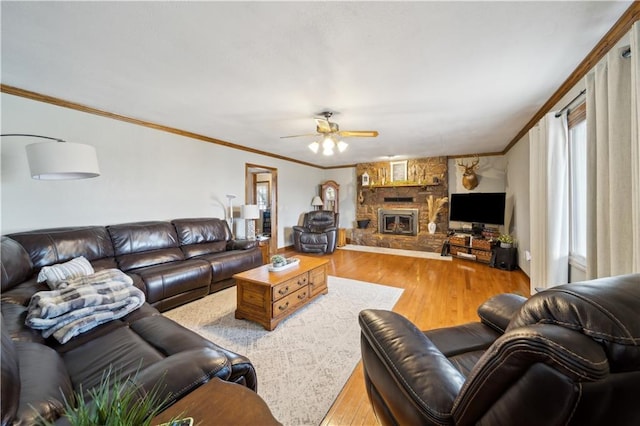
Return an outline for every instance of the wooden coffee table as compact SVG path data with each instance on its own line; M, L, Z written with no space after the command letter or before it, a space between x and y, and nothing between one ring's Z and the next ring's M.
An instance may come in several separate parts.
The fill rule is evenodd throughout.
M269 272L269 264L234 275L237 288L237 308L235 312L235 318L252 320L264 326L264 328L271 331L285 318L312 300L323 294L327 294L327 270L328 260L304 256L294 256L300 260L297 266L279 272Z

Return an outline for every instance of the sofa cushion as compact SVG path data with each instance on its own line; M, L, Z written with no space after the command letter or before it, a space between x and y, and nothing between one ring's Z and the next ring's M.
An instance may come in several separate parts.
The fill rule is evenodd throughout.
M16 415L19 403L19 397L21 388L19 371L17 350L5 325L4 315L0 317L1 337L1 371L2 377L0 394L1 400L0 404L1 414L0 420L2 425L8 425Z
M218 218L197 218L193 219L175 219L172 222L175 227L181 248L187 258L212 253L221 252L227 250L227 241L232 240L232 234L226 221Z
M38 270L43 267L64 262L79 256L83 256L90 261L106 258L113 257L113 247L106 228L96 226L86 227L60 228L39 230L12 234L8 236L20 243L28 252L34 267Z
M197 257L201 259L208 261L211 265L213 283L231 278L234 274L242 272L262 265L262 252L257 248L246 250L236 250L220 253L210 254Z
M0 239L0 254L1 252L0 263L1 272L0 279L0 285L3 292L24 281L32 274L32 264L28 254L24 248L19 243L12 239L4 236Z
M145 285L147 300L152 305L157 302L191 290L203 288L207 289L211 281L211 269L209 264L203 260L190 259L185 261L165 263L132 270L131 273L140 276ZM208 290L204 290L205 295Z
M108 231L112 239L115 254L119 268L125 271L184 259L184 255L178 246L178 239L175 229L170 222L137 222L108 226Z
M82 256L80 256L64 263L43 267L40 271L37 278L37 282L47 282L47 284L51 289L55 289L59 283L69 279L91 275L94 273L94 269L88 260Z
M73 401L73 388L64 363L56 351L42 344L30 342L16 342L16 348L18 353L21 385L20 402L16 417L18 424L38 424L39 416L50 421L57 419L64 411L64 400Z

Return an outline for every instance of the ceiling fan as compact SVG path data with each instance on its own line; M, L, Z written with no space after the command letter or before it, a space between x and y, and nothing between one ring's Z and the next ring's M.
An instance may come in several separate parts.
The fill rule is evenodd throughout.
M312 136L320 136L322 141L314 141L308 147L316 154L322 144L324 155L332 155L334 147L338 148L339 152L343 152L347 148L348 144L341 140L342 138L355 137L377 137L379 132L371 130L360 131L350 130L340 131L337 123L330 122L329 120L333 113L329 111L325 111L319 114L325 118L315 118L316 124L316 133L299 135L283 136L280 138L288 138Z

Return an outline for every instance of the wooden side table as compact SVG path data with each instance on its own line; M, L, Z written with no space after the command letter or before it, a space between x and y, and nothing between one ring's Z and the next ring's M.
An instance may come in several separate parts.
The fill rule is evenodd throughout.
M267 405L258 394L244 386L215 378L201 386L178 401L153 419L151 424L155 426L169 421L175 418L193 417L194 421L194 426L221 425L235 426L256 425L272 426L281 425L273 416Z
M340 228L338 229L337 240L337 247L342 247L346 245L346 229L344 228Z
M262 264L264 265L270 263L270 238L265 238L267 239L263 239L259 240L259 246L262 253Z

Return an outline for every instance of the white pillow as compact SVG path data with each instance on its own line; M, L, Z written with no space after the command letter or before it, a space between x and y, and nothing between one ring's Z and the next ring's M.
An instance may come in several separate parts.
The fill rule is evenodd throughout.
M37 282L42 282L46 281L48 286L52 289L56 289L60 282L73 278L90 275L94 273L94 269L90 263L86 258L81 256L64 263L50 266L46 266L42 268L38 275Z

